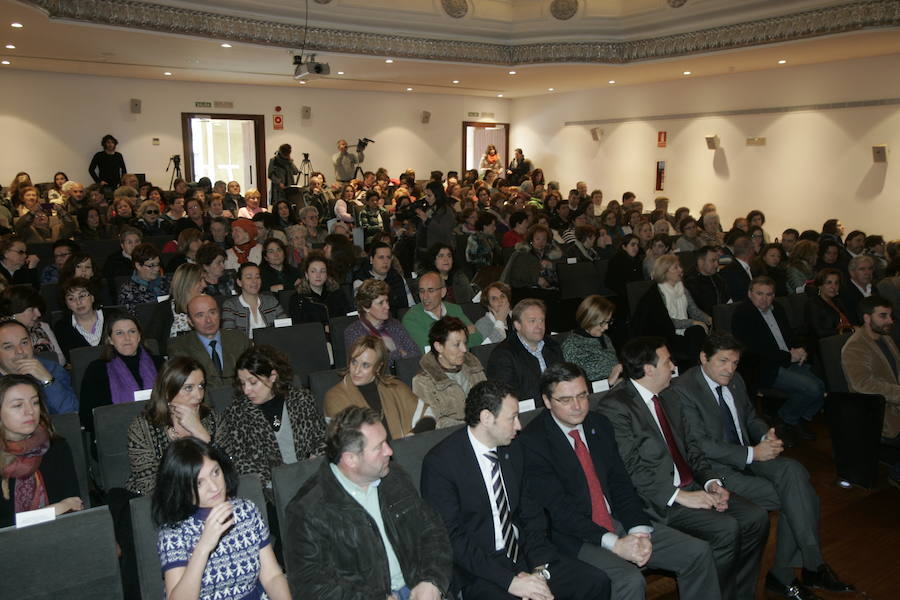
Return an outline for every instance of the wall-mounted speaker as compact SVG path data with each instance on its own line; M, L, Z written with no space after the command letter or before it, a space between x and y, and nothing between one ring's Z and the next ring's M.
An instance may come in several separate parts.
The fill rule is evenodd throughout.
M887 159L887 145L876 145L872 147L873 161L877 163L886 163Z
M421 116L421 123L426 124L430 123L431 113L428 111L422 111Z
M311 117L311 107L307 106L302 106L301 111L301 115L302 119L310 119Z
M706 144L708 149L714 150L719 148L719 139L718 135L706 135L705 138Z
M603 130L597 127L595 127L590 129L590 131L593 141L601 141L603 134Z
M130 109L131 113L136 114L140 114L142 110L142 101L139 99L130 99Z

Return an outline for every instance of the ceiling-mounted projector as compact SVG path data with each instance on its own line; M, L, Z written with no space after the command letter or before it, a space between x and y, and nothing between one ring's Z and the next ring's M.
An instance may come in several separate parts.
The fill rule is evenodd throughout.
M293 78L296 80L307 79L316 76L325 76L330 74L330 67L328 63L315 62L315 55L309 55L305 61L303 55L294 55L293 60L295 67Z

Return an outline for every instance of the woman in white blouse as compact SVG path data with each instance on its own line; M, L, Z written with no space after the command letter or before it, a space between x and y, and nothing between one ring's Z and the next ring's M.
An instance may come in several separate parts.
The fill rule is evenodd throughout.
M243 331L252 339L254 329L273 326L276 319L287 318L286 313L276 298L268 294L260 293L262 284L260 268L256 263L246 262L240 266L236 282L242 293L228 298L222 303L222 328L227 329L239 329Z

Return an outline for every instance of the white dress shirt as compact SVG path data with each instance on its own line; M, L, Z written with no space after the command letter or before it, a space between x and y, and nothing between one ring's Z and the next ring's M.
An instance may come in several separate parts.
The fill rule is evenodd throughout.
M505 551L505 541L503 537L499 511L493 489L492 480L492 471L494 463L484 455L488 452L495 451L499 454L503 452L496 447L489 448L476 439L472 432L471 428L467 427L467 434L476 456L483 480L490 502L494 527L495 551ZM510 515L511 525L517 539L519 535L517 527L512 522L512 509L507 490L507 500L510 506ZM501 470L501 481L503 481L502 468ZM503 485L506 491L505 481Z

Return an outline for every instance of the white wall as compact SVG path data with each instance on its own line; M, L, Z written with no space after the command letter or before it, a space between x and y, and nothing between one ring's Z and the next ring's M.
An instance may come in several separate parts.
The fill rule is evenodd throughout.
M777 236L787 226L819 229L826 218L840 218L849 231L854 228L900 238L900 175L897 168L900 152L889 153L887 164L873 164L871 145L887 144L889 149L900 150L900 106L808 111L778 114L632 122L598 125L605 133L600 143L592 140L589 126L565 126L563 122L767 107L788 106L900 97L900 61L896 55L819 65L781 68L765 71L543 96L513 100L511 145L523 147L536 166L543 167L549 178L558 179L565 192L579 180L587 181L590 189L601 188L608 200L630 189L650 208L655 195L668 195L671 209L688 205L695 215L704 202L716 202L724 226L755 207L767 214L766 230ZM656 193L654 189L656 160L666 160L665 191ZM707 149L703 136L718 133L722 148L716 152ZM766 136L766 147L746 147L745 137ZM657 148L657 134L659 130L668 131L668 148Z
M0 182L5 187L19 170L31 173L33 181L50 181L54 172L61 169L76 181L91 182L86 170L103 134L112 133L118 140L130 172L142 172L157 185L168 186L171 175L164 172L171 154L182 154L181 112L264 114L266 121L266 156L271 157L281 143L292 143L295 159L302 159L301 152L309 152L313 167L334 180L330 160L337 139L343 137L354 143L359 136L377 140L367 149L364 167L372 170L383 165L395 176L410 166L423 178L433 169L459 169L461 160L461 125L469 112L494 112L496 121L508 122L509 100L446 95L338 91L280 87L207 84L59 74L3 69L0 80ZM195 109L194 101L233 101L234 109ZM275 105L280 105L286 122L284 131L272 131L272 117ZM142 114L130 113L130 98L142 99ZM312 107L312 119L301 120L301 109L304 105ZM421 111L431 111L431 123L421 124ZM153 137L160 138L160 146L152 146Z

